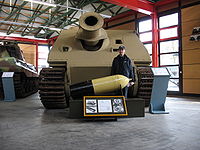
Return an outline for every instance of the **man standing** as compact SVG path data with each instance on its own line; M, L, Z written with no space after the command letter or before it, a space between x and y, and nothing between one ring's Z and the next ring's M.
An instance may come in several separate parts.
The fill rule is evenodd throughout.
M125 53L125 46L119 46L119 54L118 56L114 58L113 63L112 61L111 75L115 75L118 74L126 76L126 77L134 79L133 68L132 63L130 59ZM123 93L125 97L126 98L127 98L128 92L128 86L127 86L123 89ZM134 84L133 79L130 83L130 85L133 85Z

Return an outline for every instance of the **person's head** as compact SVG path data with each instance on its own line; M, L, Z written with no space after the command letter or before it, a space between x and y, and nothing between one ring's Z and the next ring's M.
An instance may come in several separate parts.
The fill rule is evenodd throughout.
M119 46L119 49L118 50L120 55L123 56L124 56L125 52L125 46Z

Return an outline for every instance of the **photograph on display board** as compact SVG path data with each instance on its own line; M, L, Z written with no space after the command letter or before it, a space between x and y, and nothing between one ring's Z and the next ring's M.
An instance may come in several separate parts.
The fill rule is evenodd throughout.
M119 113L124 112L124 108L122 99L114 99L113 102L113 109L115 113Z
M97 113L97 103L95 99L94 100L92 99L88 100L86 100L86 113Z

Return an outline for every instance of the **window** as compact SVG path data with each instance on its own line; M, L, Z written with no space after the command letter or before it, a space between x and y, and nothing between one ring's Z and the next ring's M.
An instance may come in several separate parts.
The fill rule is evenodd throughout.
M173 65L179 65L179 57L178 53L174 53L172 54L168 54L160 55L160 66Z
M146 33L142 33L140 34L140 38L141 42L153 41L152 40L152 32L148 32Z
M179 79L170 79L169 82L168 87L168 91L177 91L178 93L179 89L178 86L179 88Z
M49 50L48 46L44 45L39 45L38 48L38 71L39 73L41 69L49 66L49 64L47 62Z
M178 25L178 13L175 13L173 14L162 16L159 18L159 28L163 28L175 25Z
M158 20L159 26L158 24L159 30L159 66L162 67L167 67L167 68L170 73L170 79L168 87L168 91L179 91L179 74L180 70L179 65L179 38L178 31L179 27L178 16L179 15L176 10L172 10L171 12L165 12L161 14L157 14L159 15ZM149 17L144 17L138 20L138 27L139 35L140 39L143 43L147 50L150 55L150 56L152 60L152 19Z
M160 53L162 54L163 53L178 52L179 46L179 41L177 40L171 40L173 41L168 41L160 42Z
M160 30L160 39L170 38L173 37L177 37L178 35L178 30L177 29L179 28L175 27L174 28L164 29L165 30Z
M152 42L152 20L150 19L145 19L147 20L143 20L139 21L139 36L141 41L144 42Z
M160 37L159 42L159 50L160 66L163 67L161 66L167 67L168 70L171 76L170 75L170 79L168 87L168 91L179 91L179 47L178 28L178 13L174 13L172 14L164 15L159 17L159 33Z
M145 20L143 19L144 20L139 20L138 26L139 28L139 35L141 42L143 42L144 45L150 55L152 61L152 19L146 18ZM149 64L152 65L152 64L153 63Z
M173 66L171 67L167 67L168 70L171 76L171 78L179 78L179 67L177 66Z
M147 19L149 20L141 21L139 23L139 32L141 33L142 32L151 31L152 29L152 23L151 19Z

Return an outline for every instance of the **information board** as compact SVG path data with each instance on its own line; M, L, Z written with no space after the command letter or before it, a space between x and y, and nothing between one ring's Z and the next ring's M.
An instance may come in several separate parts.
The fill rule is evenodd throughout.
M85 95L83 104L84 106L84 116L126 116L128 115L127 110L127 109L124 96L86 96Z

